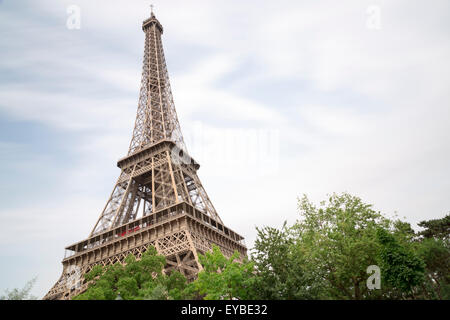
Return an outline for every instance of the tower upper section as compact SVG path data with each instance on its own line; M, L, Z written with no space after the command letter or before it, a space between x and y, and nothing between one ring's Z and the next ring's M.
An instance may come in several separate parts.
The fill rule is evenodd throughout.
M156 24L156 26L159 30L162 35L163 31L163 28L159 21L156 18L153 12L151 13L151 17L143 21L143 25L142 28L145 33L147 31L145 30L153 25L151 24Z
M171 140L178 144L181 149L186 150L177 116L170 86L169 77L165 60L161 37L163 31L163 27L152 12L151 17L145 20L142 27L145 34L145 43L142 74L137 114L133 134L129 148L128 155L138 152L144 148L165 140Z

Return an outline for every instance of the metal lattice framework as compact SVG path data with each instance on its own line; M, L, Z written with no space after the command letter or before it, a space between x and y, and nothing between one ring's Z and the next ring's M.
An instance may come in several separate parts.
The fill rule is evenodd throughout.
M66 256L63 261L63 273L57 282L43 299L68 299L85 290L87 286L82 276L96 265L107 265L115 263L124 263L125 256L132 254L139 259L149 246L154 246L158 252L166 257L165 273L177 269L189 279L194 279L201 268L198 259L198 254L210 250L213 244L218 245L226 256L230 256L237 250L244 258L247 250L242 237L225 226L216 211L197 175L199 164L187 153L174 105L161 39L163 28L152 12L151 17L143 22L143 30L145 34L145 44L141 85L136 119L128 154L117 162L121 173L101 214L88 238L66 248Z

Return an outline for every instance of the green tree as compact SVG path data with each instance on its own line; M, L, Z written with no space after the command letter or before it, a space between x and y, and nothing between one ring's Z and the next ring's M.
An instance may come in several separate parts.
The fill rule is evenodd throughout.
M147 251L143 253L141 259L137 260L131 253L125 260L125 265L118 263L104 267L99 265L94 267L90 272L85 275L85 278L90 284L87 290L73 299L78 300L114 300L120 292L121 298L125 300L140 300L144 299L153 300L161 300L182 299L187 298L186 293L187 282L185 277L177 271L173 272L169 275L163 274L163 269L166 263L165 257L157 254L155 247L149 247Z
M450 241L450 214L447 214L444 218L440 219L435 219L424 221L422 221L417 225L425 229L418 234L425 238L429 238L440 239L444 241Z
M35 296L30 294L31 291L37 279L37 276L26 283L24 287L20 289L16 288L15 288L11 290L7 289L5 291L5 295L0 296L0 300L35 300L38 298Z
M300 219L292 226L288 227L285 223L281 229L266 227L257 229L258 234L252 256L255 266L256 277L254 281L255 295L260 299L450 299L450 284L449 217L421 222L424 231L416 233L409 223L399 220L394 221L387 218L357 197L344 193L333 194L325 201L316 206L305 196L299 200ZM382 283L381 290L368 290L367 285L367 268L371 265L381 266Z
M320 298L320 279L314 278L314 274L306 270L304 254L300 243L301 239L297 235L294 228L287 227L286 221L280 230L272 227L257 228L257 237L253 250L252 259L255 264L256 275L254 283L254 294L257 299L277 300L292 299L309 299Z
M423 283L424 279L424 271L425 265L424 261L415 254L409 247L402 244L390 233L386 230L381 228L377 230L377 239L381 246L380 253L381 269L382 279L396 291L397 291L400 297L407 297L411 294L414 299L414 289Z
M428 239L423 239L418 243L417 248L418 255L422 258L425 263L425 281L422 287L423 297L425 299L439 299L450 300L450 250L448 245L442 239L426 238Z
M247 300L253 298L254 268L253 263L246 260L241 262L236 260L240 259L237 250L230 258L226 258L222 253L218 247L214 245L211 253L207 252L203 255L199 255L199 260L203 267L203 270L199 272L198 277L191 285L191 290L197 291L201 295L207 300L217 300L232 299Z
M359 198L346 193L341 194L332 194L327 201L322 201L319 208L311 203L306 196L299 200L299 209L302 217L294 227L298 230L298 234L301 239L298 243L305 255L305 264L310 271L315 274L315 278L321 279L325 296L332 299L355 299L372 298L378 293L367 290L366 281L368 277L366 271L368 266L376 264L380 245L377 241L376 232L379 227L388 228L391 222L374 210L370 204L366 204Z
M444 218L425 221L421 221L418 225L425 229L419 233L420 238L417 242L417 251L419 255L425 262L425 282L422 286L423 298L430 299L441 299L450 300L450 215L446 215Z

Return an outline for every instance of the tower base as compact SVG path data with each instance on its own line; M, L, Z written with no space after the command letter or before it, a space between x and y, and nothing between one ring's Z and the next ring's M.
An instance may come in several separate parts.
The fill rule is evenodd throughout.
M177 269L190 281L194 279L202 268L197 256L211 250L213 244L217 245L225 256L229 257L237 250L240 254L240 259L247 256L247 249L243 241L243 237L232 231L186 202L181 202L168 208L136 220L112 230L96 235L66 248L71 254L63 259L63 271L60 278L48 293L44 296L43 300L67 300L85 291L88 285L85 281L83 275L88 272L96 265L104 266L116 263L124 263L125 258L132 253L138 260L150 246L154 246L158 253L166 257L165 274Z

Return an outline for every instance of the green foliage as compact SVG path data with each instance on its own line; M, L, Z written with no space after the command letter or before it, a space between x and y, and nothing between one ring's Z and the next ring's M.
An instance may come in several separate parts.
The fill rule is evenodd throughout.
M382 277L388 284L394 288L398 289L406 295L412 292L413 288L424 282L424 270L425 264L422 259L421 259L414 254L412 250L398 242L394 236L384 229L377 229L377 237L378 241L381 245L380 254Z
M310 273L316 274L313 278L321 279L322 286L322 293L325 297L333 299L355 299L370 298L372 293L367 289L366 282L368 276L366 272L368 266L376 264L379 245L376 239L376 231L379 226L388 227L390 221L383 217L380 213L373 210L371 205L365 203L357 197L344 193L331 195L328 200L321 203L319 208L315 206L304 196L299 202L299 207L302 218L294 227L298 230L299 239L298 244L302 249L305 255L305 264Z
M447 214L444 218L440 219L436 219L425 221L420 222L418 225L422 227L426 229L418 233L425 238L431 238L440 239L444 241L449 241L450 237L450 214Z
M443 218L420 222L418 225L426 229L419 233L422 237L417 244L417 252L424 261L426 266L425 268L426 280L422 287L423 298L428 299L441 299L450 300L450 294L450 214Z
M443 218L424 221L417 224L425 229L419 233L415 233L409 225L403 222L404 228L399 227L400 222L396 225L396 229L394 235L399 242L417 255L423 262L425 266L424 275L424 279L421 284L415 287L413 291L415 298L426 299L450 299L450 247L449 243L450 239L450 214ZM404 234L403 238L398 236L399 233Z
M283 225L281 229L269 227L257 229L258 235L252 257L255 264L256 277L254 281L255 295L258 299L448 299L450 294L449 264L450 260L448 237L448 218L426 221L420 224L427 229L418 235L409 223L399 220L391 221L357 197L345 193L332 195L317 206L310 202L306 196L299 200L300 219L292 226ZM382 285L380 290L369 290L366 283L368 278L367 269L371 265L381 266Z
M209 300L237 299L241 300L252 299L254 278L253 272L254 268L253 263L245 260L241 262L236 261L239 257L239 253L235 252L230 258L226 258L217 246L213 246L212 252L206 252L205 255L200 255L199 260L203 267L203 271L199 272L198 277L192 284L192 288L201 295L204 295L204 299Z
M37 279L37 276L26 283L24 287L20 289L16 288L15 288L11 290L5 290L5 295L1 296L0 295L0 300L35 300L38 298L37 297L30 294L31 291Z
M407 243L411 243L417 238L417 234L416 233L409 223L399 220L397 220L393 222L393 234L397 240L406 244Z
M177 271L167 276L162 271L165 265L166 261L164 256L158 255L154 247L150 247L142 256L138 262L133 255L129 255L125 260L125 265L117 263L106 267L99 266L95 266L90 272L85 275L85 279L90 282L88 289L83 293L73 298L76 300L114 300L120 294L121 298L125 300L140 300L144 299L153 300L160 300L183 299L187 297L186 290L187 285L186 278Z
M319 286L318 286L320 279L314 279L312 273L308 273L306 269L304 254L293 229L287 227L285 222L281 230L269 227L261 228L257 228L257 237L253 251L252 259L255 263L256 275L254 283L254 296L258 299L276 300L285 299L312 299L320 297Z

